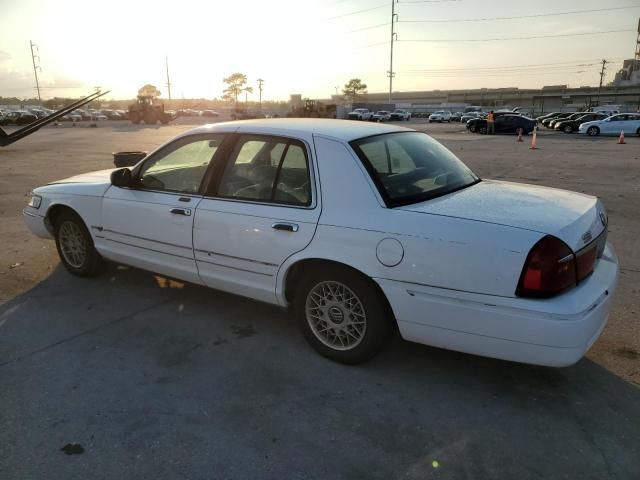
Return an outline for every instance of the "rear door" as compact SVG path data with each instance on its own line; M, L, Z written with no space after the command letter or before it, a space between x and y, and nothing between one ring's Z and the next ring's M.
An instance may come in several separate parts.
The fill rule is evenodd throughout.
M200 277L205 284L211 287L273 303L277 302L275 294L276 275L283 262L290 256L306 247L314 235L320 212L320 200L315 179L311 141L271 135L237 134L224 170L213 180L195 213L194 228L194 251Z

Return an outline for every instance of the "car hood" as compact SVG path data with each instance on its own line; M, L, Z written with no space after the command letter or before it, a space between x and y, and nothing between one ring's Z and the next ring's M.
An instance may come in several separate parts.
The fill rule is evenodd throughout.
M47 184L46 186L35 189L33 193L40 194L71 194L93 196L102 196L111 185L110 178L111 172L115 169L108 169L99 171L91 172L74 176Z
M426 214L440 215L496 224L534 231L555 236L561 239L576 251L601 233L605 229L606 214L603 206L596 197L553 188L499 181L491 180L484 180L474 185L441 197L416 204L399 207L405 210Z

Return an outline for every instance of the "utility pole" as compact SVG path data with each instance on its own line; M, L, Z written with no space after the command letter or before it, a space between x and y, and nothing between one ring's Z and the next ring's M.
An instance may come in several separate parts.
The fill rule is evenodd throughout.
M259 110L262 111L262 96L263 86L264 80L260 78L258 80L257 78L259 93Z
M167 85L168 93L168 100L172 100L171 91L171 85L169 73L168 61L168 57L169 56L165 55L166 74L167 80L166 87Z
M39 50L37 45L30 40L30 44L32 60L34 71L36 86L38 97L39 103L42 104L39 83L38 76L37 72L39 68L41 71L40 65L36 65L36 58L38 58L38 64L40 60L39 55L35 55L34 51L34 47Z
M392 99L393 78L395 74L393 70L393 54L394 40L397 40L397 35L394 31L394 25L397 15L395 12L395 4L397 0L391 0L392 5L391 14L391 26L390 49L390 67L388 72L389 82L389 103L391 103Z
M606 59L602 59L602 66L600 74L600 80L598 89L597 100L598 106L600 103L600 94L606 69L606 64L608 63Z

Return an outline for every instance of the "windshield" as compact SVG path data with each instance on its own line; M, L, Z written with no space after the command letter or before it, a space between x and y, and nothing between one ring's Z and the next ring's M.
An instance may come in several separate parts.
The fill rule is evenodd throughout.
M393 207L422 201L449 193L471 185L481 180L451 152L445 147L424 133L416 132L403 132L378 135L351 142L352 146L364 164L388 206Z

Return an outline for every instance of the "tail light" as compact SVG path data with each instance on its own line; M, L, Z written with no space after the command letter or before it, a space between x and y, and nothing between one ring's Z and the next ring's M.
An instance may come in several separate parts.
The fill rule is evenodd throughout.
M551 236L545 236L534 245L527 257L516 292L517 296L541 298L550 297L576 285L576 259L571 249L558 238Z

